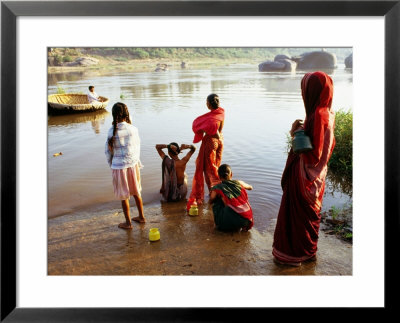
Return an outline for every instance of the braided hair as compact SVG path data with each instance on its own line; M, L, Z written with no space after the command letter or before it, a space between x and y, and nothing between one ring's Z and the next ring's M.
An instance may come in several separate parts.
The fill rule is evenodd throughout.
M113 136L108 140L108 144L111 149L113 147L113 143L117 128L117 124L121 122L125 121L130 124L131 124L128 107L124 103L118 102L113 105L112 109L113 123Z

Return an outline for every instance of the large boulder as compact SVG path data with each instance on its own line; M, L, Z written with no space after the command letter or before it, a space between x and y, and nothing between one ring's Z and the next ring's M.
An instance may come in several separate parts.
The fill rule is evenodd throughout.
M48 66L56 66L58 65L56 60L54 56L49 56L48 59Z
M99 62L99 60L95 58L91 57L79 57L73 62L67 63L66 66L86 66L97 65Z
M158 63L156 68L155 71L156 72L163 72L168 71L168 65L164 63L165 64Z
M260 72L292 72L296 70L296 62L292 61L288 56L284 55L277 55L274 59L274 61L266 61L259 64L258 67Z
M335 54L324 51L315 51L313 52L308 52L301 55L297 57L293 57L292 59L297 62L297 69L302 70L325 69L335 69L337 66L337 59Z
M346 56L344 63L345 63L345 67L348 68L353 68L353 53L351 53L347 58Z
M282 54L278 54L280 55L276 55L274 59L274 61L284 60L285 59L289 59L290 61L290 57L287 56Z

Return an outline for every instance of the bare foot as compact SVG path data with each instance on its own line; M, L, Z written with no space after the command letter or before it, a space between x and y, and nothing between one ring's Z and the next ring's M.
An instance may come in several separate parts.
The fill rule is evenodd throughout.
M132 225L131 224L127 224L125 221L124 223L120 223L118 226L119 228L126 229L132 229Z
M131 220L137 222L142 223L146 223L146 221L144 217L142 218L138 216L139 217L135 217L131 218Z

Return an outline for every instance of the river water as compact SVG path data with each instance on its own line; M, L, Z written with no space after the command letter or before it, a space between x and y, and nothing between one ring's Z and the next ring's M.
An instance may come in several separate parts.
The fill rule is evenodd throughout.
M94 85L97 93L111 100L105 111L73 115L48 117L48 217L53 218L83 210L93 212L121 206L113 197L111 173L105 158L104 149L107 132L112 123L111 108L114 103L120 101L126 103L129 108L132 122L138 129L141 140L141 160L144 166L141 172L142 180L142 195L145 208L161 206L159 190L161 183L161 160L155 148L155 144L167 144L172 141L191 145L193 138L191 123L197 116L208 112L205 104L208 93L217 93L220 98L220 104L226 111L224 130L224 149L222 162L230 164L235 178L253 185L253 191L248 192L254 214L255 228L262 230L268 227L277 215L281 197L280 179L286 162L287 134L294 120L305 116L300 89L300 80L305 72L287 73L259 73L257 65L245 64L236 64L212 68L172 70L164 72L120 72L101 74L95 72L59 74L48 75L48 94L56 93L59 86L67 93L86 93L89 85ZM330 73L334 83L333 110L353 109L352 74L339 64L339 68ZM334 205L339 207L351 202L351 196L333 188L328 181L324 199L323 209L327 209ZM198 149L187 166L190 191ZM62 156L52 157L57 152L62 152Z

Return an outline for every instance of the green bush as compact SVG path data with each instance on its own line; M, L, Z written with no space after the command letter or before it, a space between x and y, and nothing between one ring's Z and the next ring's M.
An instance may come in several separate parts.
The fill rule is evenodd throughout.
M335 129L334 133L336 141L335 147L328 165L332 172L339 175L344 176L348 179L352 179L352 168L353 160L352 156L353 146L353 114L349 111L340 110L336 112Z
M352 166L353 162L352 155L352 148L353 144L352 131L353 114L349 111L340 110L336 112L334 136L335 134L336 144L329 162L328 165L330 171L335 178L340 179L339 184L344 181L346 182L352 179ZM286 145L285 149L288 154L292 145L292 140L290 134L286 132Z
M124 62L128 61L128 58L124 57L116 57L115 60L120 62Z
M58 65L62 65L63 59L64 58L60 55L56 55L54 56L55 64Z
M65 53L64 55L69 56L79 56L80 54L80 50L75 48L66 48Z
M134 57L132 58L139 59L145 59L149 58L150 55L149 54L145 49L139 48L130 48L129 50L129 54Z
M68 55L63 57L63 62L72 62L73 60L74 59L70 56Z

